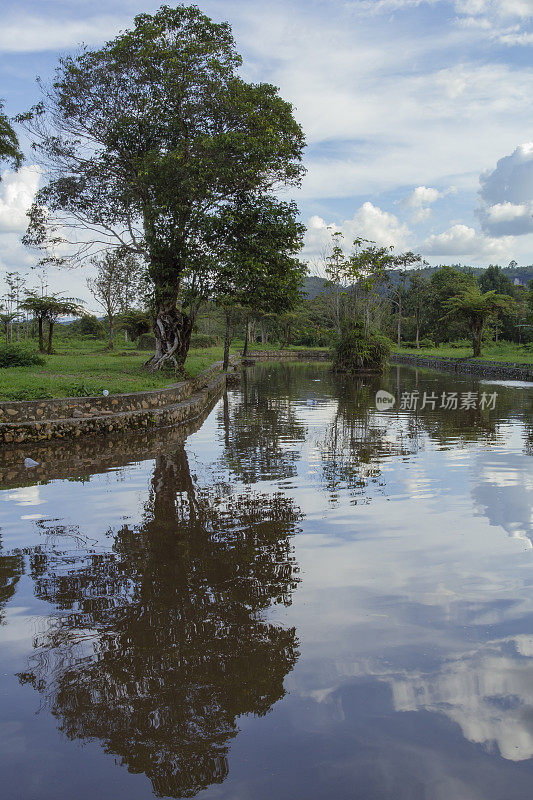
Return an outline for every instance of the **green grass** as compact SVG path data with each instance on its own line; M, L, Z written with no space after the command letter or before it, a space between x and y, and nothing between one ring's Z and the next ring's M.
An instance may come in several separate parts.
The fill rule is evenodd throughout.
M524 345L520 345L513 343L504 342L500 343L488 343L483 347L481 360L526 364L533 364L533 344ZM434 347L417 349L404 347L396 348L396 352L424 356L428 356L458 358L472 358L472 347L468 345L453 347L448 344L443 344L438 348Z
M0 369L0 400L25 400L60 397L101 395L105 388L112 394L158 389L170 386L180 378L160 373L150 374L142 368L150 353L137 351L132 344L118 346L114 352L107 350L104 341L81 339L57 340L55 344L58 353L45 357L45 365L6 368ZM223 357L223 347L191 349L186 364L186 372L192 377Z
M99 396L105 388L112 394L151 390L167 387L178 381L180 377L159 373L151 374L143 369L143 365L150 355L150 351L137 351L133 343L117 342L115 351L108 351L105 340L95 340L89 337L66 337L58 336L54 342L56 354L44 356L45 364L36 366L0 368L0 400L27 400L82 396ZM185 365L188 376L193 377L223 357L223 346L191 349ZM250 344L250 350L258 349L279 350L279 345ZM231 354L241 352L243 343L235 339L231 348ZM36 347L34 342L21 345L35 351ZM287 349L303 350L310 349L304 347L292 347Z

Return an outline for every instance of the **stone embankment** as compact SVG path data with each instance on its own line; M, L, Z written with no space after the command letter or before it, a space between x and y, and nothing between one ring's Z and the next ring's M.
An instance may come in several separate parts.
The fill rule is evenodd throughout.
M510 380L533 381L533 365L514 363L504 363L496 361L484 361L461 358L440 357L394 353L391 357L391 364L402 364L428 368L496 379Z
M225 387L226 375L222 371L222 362L217 362L193 379L182 382L161 390L93 397L78 397L36 401L0 402L0 445L19 445L23 443L76 438L82 436L106 436L120 432L172 426L195 419L212 400ZM327 358L327 351L253 351L248 354L247 361L281 360L314 360ZM230 370L234 372L241 364L240 356L232 356Z

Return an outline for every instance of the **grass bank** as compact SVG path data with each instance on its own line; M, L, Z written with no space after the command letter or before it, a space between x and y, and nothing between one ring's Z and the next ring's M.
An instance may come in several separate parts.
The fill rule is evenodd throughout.
M151 374L143 370L143 365L150 355L150 351L138 351L133 343L118 343L115 351L106 350L105 342L87 337L58 338L55 345L57 351L54 355L44 356L45 364L35 366L0 368L0 400L29 400L101 395L105 388L112 394L142 391L164 388L176 382L170 375L158 373ZM223 359L223 346L205 348L191 348L185 365L188 376L194 377L215 362ZM250 350L279 350L279 345L250 344ZM235 340L231 348L232 354L242 352L243 342ZM292 347L286 349L303 350L310 349L305 347ZM35 343L30 343L27 347L35 352Z
M533 364L533 345L521 345L505 342L503 343L490 343L484 346L481 358L475 360L486 361L495 361L514 364ZM426 347L418 349L409 347L396 348L394 352L405 354L428 357L468 358L473 360L472 347L468 345L443 344L438 347Z
M57 353L44 357L45 365L0 368L0 400L26 400L99 395L106 389L112 394L141 391L163 388L177 382L170 375L157 373L151 374L143 370L143 364L151 353L136 350L134 344L123 345L113 352L105 349L105 344L97 340L57 341ZM186 364L186 370L189 376L194 377L213 363L223 358L223 347L191 349Z

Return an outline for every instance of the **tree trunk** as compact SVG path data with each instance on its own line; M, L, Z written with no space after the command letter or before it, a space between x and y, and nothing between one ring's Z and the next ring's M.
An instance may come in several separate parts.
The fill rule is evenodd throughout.
M44 340L44 322L43 318L39 315L38 322L38 327L39 349L40 353L45 353Z
M419 349L420 347L419 341L420 325L419 320L417 317L416 324L416 348Z
M47 351L48 355L53 353L52 341L54 325L54 321L50 319L49 321L48 342L48 347Z
M401 335L402 313L402 298L400 294L398 302L398 313L397 336L397 344L399 348L401 345Z
M248 352L249 336L249 321L250 320L246 319L245 330L245 341L242 356L245 358Z
M473 354L474 358L481 357L482 346L483 325L475 324L471 327L472 335Z
M255 343L256 339L255 332L255 320L250 320L248 324L249 330L249 339L251 343Z
M260 323L261 341L262 345L266 344L268 340L268 336L267 332L265 328L265 325L263 320L262 319Z
M156 350L153 356L144 365L152 371L157 371L169 365L177 370L182 370L188 353L192 331L193 322L188 315L173 306L166 305L159 308L153 328L156 340Z
M227 371L229 364L229 360L231 337L231 321L232 313L230 308L225 311L226 326L225 337L224 350L223 371Z
M109 337L110 335L109 344L109 349L112 350L114 349L114 320L113 315L108 315L109 325Z

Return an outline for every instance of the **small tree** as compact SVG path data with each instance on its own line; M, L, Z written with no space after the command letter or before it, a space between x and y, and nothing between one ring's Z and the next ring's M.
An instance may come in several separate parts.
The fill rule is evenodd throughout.
M392 342L386 337L376 331L366 329L362 320L358 320L354 323L343 325L341 335L335 344L333 355L333 370L339 372L350 374L355 374L368 371L373 372L382 372L392 348Z
M406 296L408 310L414 318L415 322L415 336L416 348L420 347L420 332L422 324L427 314L427 307L429 300L429 294L428 281L424 274L416 273L410 277L410 285Z
M114 349L115 316L120 312L125 312L138 293L138 289L141 267L138 259L133 254L117 250L108 252L102 257L91 258L91 262L97 271L96 277L87 280L87 285L96 301L104 310L107 316L109 331L109 349Z
M397 307L397 346L400 347L402 335L402 319L403 309L407 288L407 282L409 277L407 269L416 265L420 265L422 261L421 256L410 251L408 251L395 257L394 262L395 266L399 267L398 273L399 277L398 283L393 287L391 296L392 302Z
M66 316L81 316L83 312L81 305L81 301L75 298L65 298L57 294L49 296L44 296L40 297L33 293L29 293L21 306L35 316L38 322L39 342L39 352L44 353L52 354L53 350L52 341L55 322L60 318ZM44 344L44 324L46 320L48 323L48 343L46 351Z
M451 325L451 320L446 314L446 301L460 293L468 290L477 286L476 278L471 274L460 270L448 265L442 265L430 276L427 295L428 299L428 326L438 348L440 342L447 341L455 336L464 334L464 319L457 317L458 322L455 326Z
M468 326L472 338L473 352L474 357L481 357L483 332L488 321L499 311L509 311L512 307L512 300L507 296L491 291L483 293L476 285L445 301L444 306L447 311L445 316L464 320Z
M334 312L334 319L338 337L341 333L342 315L341 305L342 297L345 288L347 274L349 271L349 261L344 251L343 246L344 237L341 231L334 231L331 235L331 250L325 259L325 272L329 281L331 282L333 290Z
M377 287L386 280L386 271L395 261L392 246L380 246L371 240L364 239L359 237L354 240L354 248L349 261L349 276L355 284L355 298L362 299L364 318L364 329L368 332L371 328L371 309L382 301Z

